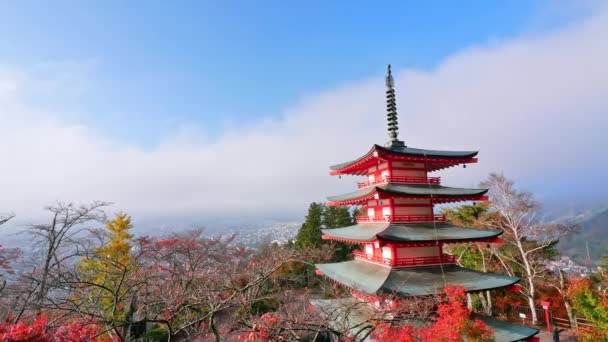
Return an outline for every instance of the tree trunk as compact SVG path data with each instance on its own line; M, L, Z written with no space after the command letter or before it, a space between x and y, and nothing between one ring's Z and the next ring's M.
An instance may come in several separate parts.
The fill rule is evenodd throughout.
M578 326L576 316L571 307L569 300L565 295L564 298L564 304L568 317L571 327L572 328L578 330Z
M491 294L491 291L487 290L489 291L486 291L486 294L488 306L488 311L485 313L490 316L493 314L493 302Z
M488 304L486 299L484 293L480 293L479 292L478 297L481 303L483 310L483 311L486 315L488 312Z
M215 313L212 313L209 318L209 326L214 336L215 340L215 342L221 342L220 335L216 325L215 324Z
M532 293L533 290L530 290L530 294L527 295L529 305L531 312L532 320L532 324L535 325L538 323L538 319L536 311L534 297Z
M53 250L51 246L49 246L47 251L47 255L42 269L42 278L40 282L38 294L36 298L36 304L38 308L41 307L43 302L47 296L47 288L48 278L50 271L50 262L51 264ZM48 244L53 243L52 241Z
M485 314L491 316L492 314L492 301L490 291L486 291L485 295L488 297L484 297L484 293L479 293L479 297L481 301ZM476 244L482 258L482 272L487 273L486 253L485 253L481 244Z
M576 316L573 311L570 302L569 298L566 292L565 280L564 271L560 269L559 271L560 281L560 292L561 292L564 304L570 324L571 328L576 329L578 329Z
M467 302L467 307L468 309L472 309L473 308L472 297L470 293L468 293L466 294Z
M538 319L535 307L535 292L534 275L530 264L528 259L528 255L525 251L521 241L521 239L517 239L517 246L520 252L524 266L524 269L526 273L526 280L528 284L528 292L526 295L530 307L532 319L532 324L535 325L538 323Z
M483 292L478 294L481 303L483 308L483 311L486 315L491 316L492 314L492 300L491 296L490 291L485 291L485 293Z

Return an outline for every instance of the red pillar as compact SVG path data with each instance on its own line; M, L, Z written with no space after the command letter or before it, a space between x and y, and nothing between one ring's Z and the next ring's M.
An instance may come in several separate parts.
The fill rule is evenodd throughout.
M548 332L551 332L550 322L550 318L549 313L550 302L546 301L542 301L541 304L545 312L545 318Z

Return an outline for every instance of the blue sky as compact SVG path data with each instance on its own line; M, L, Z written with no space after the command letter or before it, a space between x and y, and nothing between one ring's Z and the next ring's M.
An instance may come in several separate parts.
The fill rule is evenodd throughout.
M502 40L525 33L550 30L575 20L589 11L587 6L566 6L544 1L480 1L459 2L441 1L410 1L377 3L373 6L364 1L335 2L309 1L298 3L282 1L184 1L180 3L159 1L61 1L57 2L17 1L0 3L0 30L3 34L0 51L4 63L38 67L45 64L79 63L93 80L85 98L67 98L58 105L87 113L86 121L108 134L138 144L153 145L171 129L184 125L194 125L213 138L223 127L276 116L299 99L345 83L369 78L382 73L387 62L398 68L431 69L447 56L469 45ZM39 97L37 101L53 104L53 97L46 102Z
M608 189L599 180L608 163L601 155L608 144L608 67L608 9L598 1L407 1L386 3L309 1L298 4L284 1L243 2L79 1L15 1L0 3L0 117L4 130L0 137L0 154L5 164L0 189L14 196L0 198L0 212L13 211L23 218L35 217L43 206L58 201L108 200L140 219L164 218L165 222L204 223L206 219L238 215L260 219L302 217L309 202L352 189L357 179L328 177L327 166L356 157L385 138L383 77L387 63L394 64L402 135L408 145L423 148L481 150L479 165L440 174L449 186L475 186L491 171L502 172L536 193L543 202L576 208L608 204Z

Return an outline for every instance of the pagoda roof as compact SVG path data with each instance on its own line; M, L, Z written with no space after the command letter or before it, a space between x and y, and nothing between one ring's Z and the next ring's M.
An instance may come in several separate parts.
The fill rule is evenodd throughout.
M438 294L446 284L460 285L468 292L472 292L502 288L513 285L520 281L519 278L476 271L451 264L401 268L390 268L359 260L350 260L345 262L315 265L324 275L341 284L370 295L395 294L402 297L409 297L431 295Z
M491 239L497 237L504 232L500 230L479 229L454 226L446 223L410 223L406 224L398 223L373 223L369 224L358 224L348 227L322 230L323 234L336 240L355 242L370 242L378 240L397 242L421 242L438 241L447 242L459 242Z
M422 158L419 160L424 161L443 160L457 164L468 162L478 154L478 151L450 151L432 150L413 148L398 144L392 144L389 146L382 146L375 143L370 150L362 156L356 159L346 162L330 166L331 171L337 172L350 166L360 163L369 158L377 151L385 155L393 155L403 157ZM429 167L431 171L439 169L444 167Z
M344 330L349 331L351 337L360 337L362 341L373 341L368 335L372 327L368 322L373 318L382 317L383 315L368 304L353 297L343 298L325 300L319 299L310 301L311 303L320 316L328 321L331 327L337 330ZM486 323L490 329L494 331L493 337L495 342L511 342L525 340L538 334L540 330L520 325L498 320L488 316L473 314L470 319L479 319ZM424 325L424 321L410 321L402 322L418 327ZM387 319L392 318L387 315Z
M494 331L494 342L508 342L525 340L538 334L539 330L537 329L498 320L492 317L476 314L474 314L470 317L474 319L479 319L487 324L489 328Z
M489 190L485 189L462 188L446 187L435 184L407 184L387 183L387 184L363 188L353 192L341 195L327 197L328 201L333 202L338 205L342 202L347 202L343 204L351 204L348 202L371 199L375 193L380 193L387 194L399 197L430 197L447 199L452 197L452 201L461 200L467 200L467 198L460 199L460 197L474 197L483 195Z

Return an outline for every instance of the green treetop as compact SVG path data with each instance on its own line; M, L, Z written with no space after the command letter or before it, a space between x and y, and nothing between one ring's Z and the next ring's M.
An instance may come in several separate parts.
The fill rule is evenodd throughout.
M322 234L321 230L323 225L323 214L325 205L321 203L316 203L314 202L309 205L308 213L296 237L296 246L301 248L304 247L319 247L323 242L321 238Z

